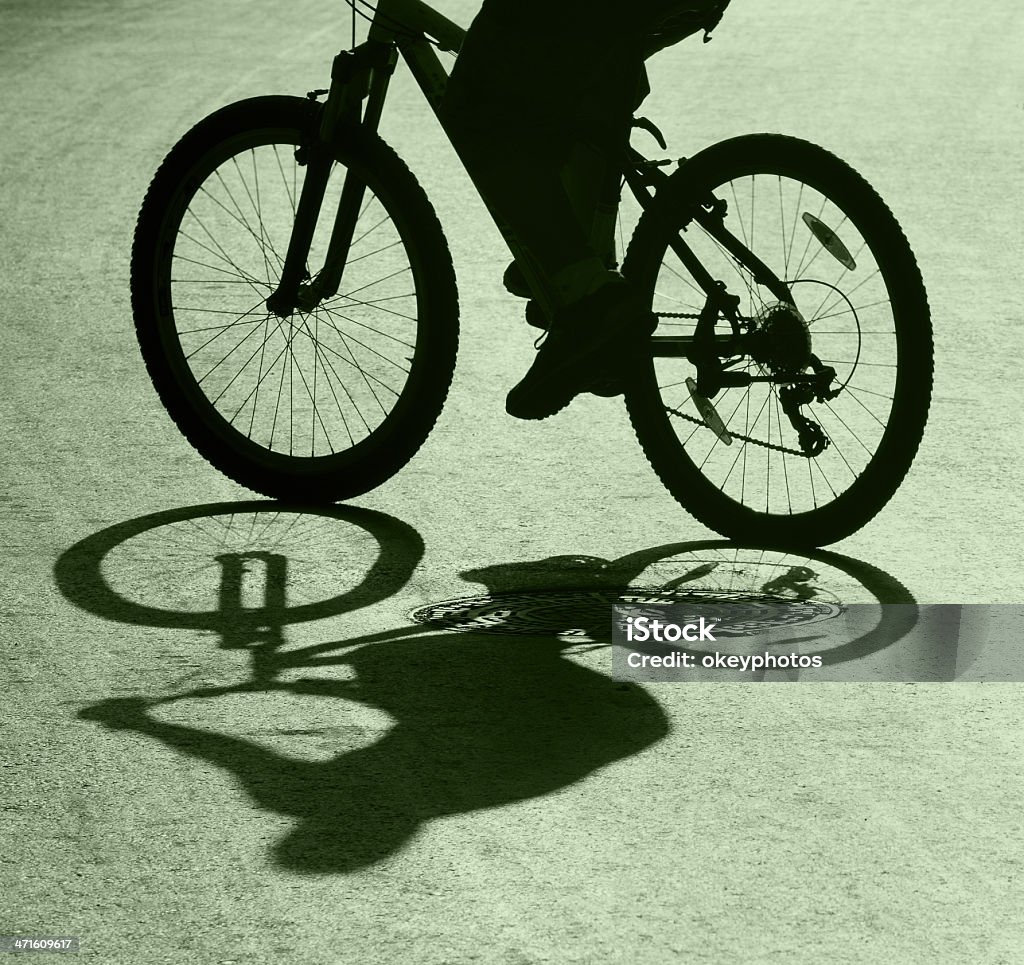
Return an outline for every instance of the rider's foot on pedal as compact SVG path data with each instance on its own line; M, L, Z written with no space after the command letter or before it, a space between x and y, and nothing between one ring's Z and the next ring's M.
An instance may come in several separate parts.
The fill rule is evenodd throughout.
M507 395L506 411L514 417L524 419L542 419L559 412L580 393L590 391L603 395L618 394L622 389L621 371L638 355L644 338L656 328L656 320L629 284L620 279L608 283L571 306L556 317L526 375Z
M613 397L624 393L624 384L620 374L610 372L588 385L586 391L591 394L603 397ZM549 325L547 317L536 300L530 299L525 305L525 318L528 324L543 331L547 331Z
M530 299L526 303L526 324L544 332L549 329L548 319L538 299L529 297L529 290L520 270L514 261L505 270L505 287L511 294ZM587 391L594 395L599 395L605 398L623 394L624 388L622 377L610 373L606 378L599 379L587 387Z

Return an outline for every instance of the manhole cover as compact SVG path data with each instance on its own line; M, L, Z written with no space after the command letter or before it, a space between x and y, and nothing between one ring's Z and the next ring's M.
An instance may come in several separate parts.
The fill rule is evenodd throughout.
M692 606L695 619L716 607L728 614L726 626L719 626L721 636L745 636L783 626L804 625L830 619L844 611L841 605L818 600L797 600L769 595L690 588L684 591L635 588L620 590L593 588L578 589L508 591L435 603L414 610L409 617L416 622L451 631L546 635L578 634L592 637L609 637L613 605L629 607L632 616L641 616L645 607Z

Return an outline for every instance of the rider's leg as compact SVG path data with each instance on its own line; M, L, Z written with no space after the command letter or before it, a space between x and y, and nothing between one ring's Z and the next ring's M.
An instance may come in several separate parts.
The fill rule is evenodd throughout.
M648 91L642 57L651 50L653 32L682 18L654 47L679 40L707 21L711 8L724 8L728 0L560 0L485 0L467 34L450 79L445 106L452 138L491 209L529 252L542 281L550 281L556 309L585 294L588 280L596 285L601 270L611 262L619 158L627 140L631 115Z
M585 229L578 215L587 209L588 201L585 181L571 194L563 180L560 163L532 164L533 151L552 153L551 139L545 138L542 143L531 143L533 137L519 136L486 138L486 148L479 149L474 138L464 137L460 146L477 186L498 219L508 225L529 257L531 270L545 288L540 294L556 313L606 281L607 271L604 260L591 244L591 232Z
M527 254L533 282L540 274L549 306L557 312L607 280L605 243L595 247L591 229L597 193L609 166L607 144L623 141L642 68L635 10L625 13L617 0L486 0L469 31L452 74L445 105L451 136L476 184L498 220L508 226Z
M653 317L633 289L606 265L608 237L594 239L592 212L626 137L642 70L641 43L647 0L637 0L626 9L618 0L486 0L460 51L446 98L447 126L468 170L498 220L508 225L524 252L526 275L552 320L549 334L525 378L508 394L507 410L521 418L540 418L558 411L580 392L618 372L641 343L639 335L653 327ZM582 162L585 176L572 176L572 165L581 163L576 144L595 146L589 161ZM590 209L589 223L582 226L576 212Z
M529 144L526 159L518 154L522 140L504 143L507 151L502 159L477 168L475 174L482 193L492 192L489 200L497 216L506 219L527 251L531 266L538 265L549 324L547 337L525 377L507 394L506 411L519 418L538 419L556 413L583 390L611 396L622 391L622 374L643 333L653 330L651 313L621 276L608 268L614 221L598 225L593 216L599 198L608 191L607 164L602 153L580 151L573 159L578 165L572 176L564 177L562 166L537 168L529 162ZM585 231L577 215L580 211L590 213L591 228ZM509 179L515 179L514 190L508 190Z
M621 190L620 158L625 147L628 128L624 128L614 145L580 141L573 145L560 172L561 184L589 250L596 255L605 269L615 269L618 265L615 242L615 230ZM521 266L512 262L505 271L503 282L509 292L522 298L532 298L532 293ZM544 326L534 304L528 307L527 318L532 324ZM550 230L550 220L545 218L545 225Z

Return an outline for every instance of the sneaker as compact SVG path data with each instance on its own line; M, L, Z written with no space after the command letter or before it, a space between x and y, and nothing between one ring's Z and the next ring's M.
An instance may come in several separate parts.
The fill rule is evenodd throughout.
M604 397L612 397L623 394L624 390L623 380L618 372L609 372L604 376L596 379L585 389L588 393ZM525 317L527 324L546 332L550 326L547 317L537 302L531 299L525 305Z
M587 386L587 391L594 395L599 395L603 398L610 398L615 395L622 395L626 388L621 372L608 372L597 378ZM542 306L531 298L526 304L526 324L546 333L551 326Z
M619 372L607 372L604 376L596 378L586 389L588 393L603 397L612 397L623 394L624 390L623 380ZM531 326L545 332L549 329L550 325L548 318L537 301L530 299L525 306L525 320Z
M524 419L542 419L561 411L580 393L590 391L603 395L617 394L622 391L621 373L631 360L638 357L645 336L651 334L656 326L656 319L642 304L630 285L623 280L610 282L578 302L556 318L541 345L535 360L522 380L509 392L506 401L506 411L514 417Z

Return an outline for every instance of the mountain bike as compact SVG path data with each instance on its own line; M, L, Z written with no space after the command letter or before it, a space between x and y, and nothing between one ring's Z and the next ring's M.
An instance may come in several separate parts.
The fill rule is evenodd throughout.
M442 100L448 75L438 53L458 53L465 31L419 0L379 0L370 16L368 39L335 57L329 90L243 100L215 112L186 133L159 167L141 207L132 254L132 305L141 351L159 396L187 440L221 472L259 493L292 501L331 502L368 492L398 472L420 448L439 416L453 376L458 339L458 291L448 244L433 208L413 174L377 133L388 87L399 58L405 61L443 128ZM867 182L846 163L812 143L774 133L727 139L681 161L647 158L630 145L623 155L622 179L642 208L620 270L647 298L658 322L626 384L625 403L639 443L664 486L695 518L725 536L763 542L823 545L845 537L865 524L891 499L911 465L926 423L932 380L932 337L926 293L914 256L894 216ZM507 227L497 223L518 265L530 260ZM666 148L656 126L638 118L645 128Z

